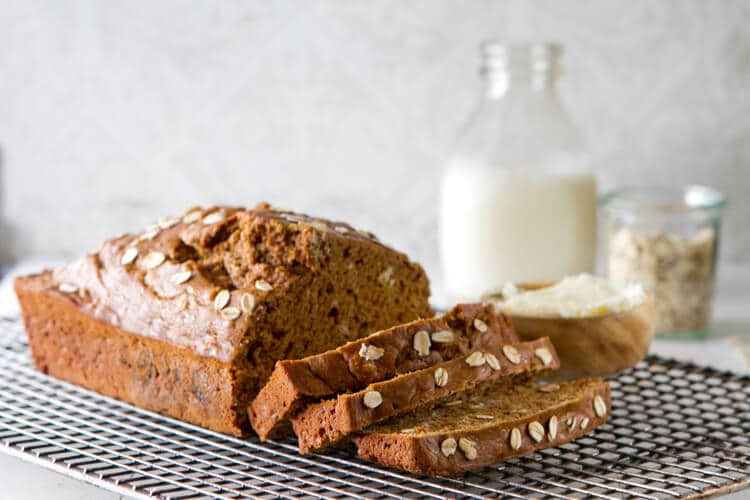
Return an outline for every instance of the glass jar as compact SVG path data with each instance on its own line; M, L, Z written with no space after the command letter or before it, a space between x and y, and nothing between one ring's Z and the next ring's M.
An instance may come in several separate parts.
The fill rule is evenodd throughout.
M656 309L656 333L661 335L699 337L706 336L711 314L721 216L726 206L726 199L720 191L704 186L690 186L682 188L634 188L615 191L603 197L600 202L603 226L601 247L609 278L619 284L639 282L654 296Z
M489 42L482 45L484 93L480 103L460 135L442 174L439 216L440 245L446 298L453 300L476 300L483 292L500 287L507 282L522 282L558 279L569 274L594 271L596 228L596 181L582 137L561 103L556 88L560 73L561 46L547 43L507 44Z

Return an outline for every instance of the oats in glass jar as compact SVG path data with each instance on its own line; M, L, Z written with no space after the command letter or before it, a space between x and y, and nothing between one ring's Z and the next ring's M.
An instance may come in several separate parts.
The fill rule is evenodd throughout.
M611 280L620 284L639 282L649 291L654 294L656 311L656 333L663 333L699 331L706 328L710 318L716 244L715 230L711 227L705 227L692 237L686 237L669 234L663 231L637 232L627 227L622 227L613 234L609 242L608 263L608 274Z

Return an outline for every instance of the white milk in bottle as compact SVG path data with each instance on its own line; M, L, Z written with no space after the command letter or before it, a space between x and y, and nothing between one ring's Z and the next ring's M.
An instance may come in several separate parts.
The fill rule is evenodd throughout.
M566 275L593 271L595 259L596 215L596 180L579 134L558 99L554 84L558 74L559 46L547 44L505 45L490 43L484 45L483 73L488 83L484 100L460 138L442 176L439 213L440 245L446 296L453 301L475 300L484 292L501 287L503 283L560 279Z

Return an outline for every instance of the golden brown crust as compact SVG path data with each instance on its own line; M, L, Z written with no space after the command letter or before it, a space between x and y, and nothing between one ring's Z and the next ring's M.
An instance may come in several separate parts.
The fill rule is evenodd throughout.
M461 392L469 390L480 384L508 377L556 369L560 366L550 339L539 339L533 342L487 347L428 368L404 374L388 380L371 384L363 390L340 395L334 399L308 405L292 418L292 425L298 440L300 452L305 453L330 445L368 426L393 416L408 412L422 405L434 403Z
M143 341L144 359L158 359L165 353L181 352L190 368L198 371L207 365L218 367L205 374L218 389L228 383L229 402L216 403L216 418L201 416L203 410L179 410L187 401L164 402L174 398L165 392L151 394L136 365L118 376L134 378L131 389L119 391L117 397L219 430L241 434L250 431L246 408L270 374L275 361L321 352L380 329L434 314L428 304L429 284L423 270L404 255L381 244L370 235L356 231L348 225L270 209L266 204L251 210L217 206L188 212L181 217L168 218L138 234L120 236L104 243L99 251L60 268L16 281L16 287L30 338L40 339L58 332L59 338L31 343L35 361L53 375L104 391L100 382L109 378L110 365L97 361L116 356L108 349ZM123 340L98 346L104 351L95 356L87 348L86 335L106 334ZM89 364L77 367L74 357L59 354L74 351ZM50 315L47 309L64 307L66 314ZM83 378L73 375L80 369L87 373ZM157 373L159 381L172 375ZM140 383L143 394L135 394Z
M418 429L404 429L410 432L387 430L398 426L400 418L389 420L388 429L373 429L352 438L361 457L387 466L399 468L410 472L431 475L451 475L478 469L504 460L568 442L580 437L606 422L610 411L610 391L609 384L598 379L573 382L575 391L568 398L559 398L541 410L530 412L523 407L524 402L519 397L517 416L476 425L457 423L449 429L435 432L422 432ZM595 410L594 401L597 397L601 398L602 405ZM502 392L494 397L501 398L506 397ZM536 390L531 383L528 390ZM535 430L538 441L532 437ZM550 431L554 424L555 432ZM512 441L511 433L515 434Z
M255 432L263 439L276 435L278 424L287 419L306 403L312 400L346 391L358 390L371 383L415 370L422 369L467 353L473 349L496 346L506 343L518 342L506 316L496 313L491 305L463 304L457 306L440 318L416 321L384 330L326 352L297 360L278 361L269 380L249 407L249 416ZM446 343L431 343L428 354L422 356L414 349L414 338L418 331L430 333L446 330L456 333L454 341ZM479 320L480 331L474 321Z
M243 433L243 423L232 407L236 398L232 381L231 367L213 358L198 355L190 349L135 335L89 316L55 290L44 287L34 278L19 278L16 283L16 290L23 310L33 361L40 371L110 396L124 400L146 409L166 414L222 432L238 435Z

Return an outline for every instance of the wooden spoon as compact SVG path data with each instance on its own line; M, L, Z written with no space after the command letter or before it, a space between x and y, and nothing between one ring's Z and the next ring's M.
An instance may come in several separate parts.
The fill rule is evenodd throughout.
M522 340L531 340L546 336L550 337L558 353L561 363L561 369L551 374L551 378L558 380L568 380L588 376L605 376L614 374L633 366L647 355L653 336L655 312L653 297L647 294L645 299L642 303L622 312L613 312L583 317L567 318L556 315L539 315L535 316L512 313L505 313L510 317L515 329ZM534 290L551 286L556 282L537 282L516 285L519 290ZM494 303L504 300L500 292L485 295L482 300Z

